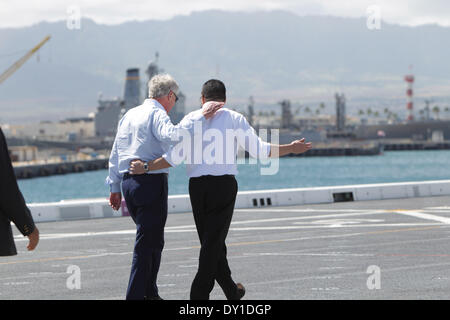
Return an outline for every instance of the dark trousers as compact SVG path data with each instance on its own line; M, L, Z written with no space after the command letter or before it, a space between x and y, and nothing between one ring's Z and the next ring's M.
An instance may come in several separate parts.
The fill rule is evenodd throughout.
M161 260L161 253L164 246L164 229L167 217L168 185L167 178L167 174L156 174L132 175L125 174L122 184L122 189L127 207L137 229L133 255L131 271L126 297L127 300L141 300L146 298L158 296L157 277Z
M9 256L16 255L17 253L14 241L13 234L11 226L11 221L7 219L7 218L3 216L2 212L0 212L0 256Z
M233 175L213 176L208 175L189 179L189 194L196 226L201 245L198 270L191 286L190 300L208 300L211 292L214 286L216 280L229 300L237 299L237 287L231 276L231 273L226 256L227 252L225 241L231 223L237 192L237 183Z

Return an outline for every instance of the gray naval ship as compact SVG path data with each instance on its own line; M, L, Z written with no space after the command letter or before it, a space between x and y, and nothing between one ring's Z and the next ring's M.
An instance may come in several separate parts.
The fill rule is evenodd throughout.
M155 60L150 62L145 72L147 76L147 81L142 82L138 68L131 68L126 71L125 85L123 99L117 97L112 99L105 99L99 94L98 105L95 116L95 126L96 136L110 142L114 138L118 121L129 109L141 104L144 100L148 98L147 82L154 76L165 71L158 66L158 60L159 56L156 52ZM169 116L175 125L182 119L185 114L185 106L186 96L180 91L178 95L178 100L175 105L169 113Z

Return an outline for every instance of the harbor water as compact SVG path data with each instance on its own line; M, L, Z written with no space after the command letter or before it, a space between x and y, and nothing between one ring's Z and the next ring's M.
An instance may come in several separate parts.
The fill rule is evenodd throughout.
M238 166L239 173L237 179L240 191L251 190L295 188L363 184L439 180L450 179L450 150L437 150L435 151L392 151L376 156L305 157L287 157L279 159L279 167L275 175L261 175L262 169L269 165L257 164L242 164ZM39 203L73 199L100 198L109 196L109 188L104 182L108 172L107 170L92 171L21 180L17 181L27 203ZM182 194L188 194L188 179L184 164L170 169L169 180L169 195Z

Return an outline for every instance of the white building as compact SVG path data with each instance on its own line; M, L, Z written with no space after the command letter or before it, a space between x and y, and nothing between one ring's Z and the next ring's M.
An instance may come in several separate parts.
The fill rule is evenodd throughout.
M27 137L36 138L41 140L60 141L76 141L80 139L95 137L95 130L94 119L90 116L85 118L72 118L57 122L44 121L35 124L19 125L9 125L8 135L19 138L29 138Z

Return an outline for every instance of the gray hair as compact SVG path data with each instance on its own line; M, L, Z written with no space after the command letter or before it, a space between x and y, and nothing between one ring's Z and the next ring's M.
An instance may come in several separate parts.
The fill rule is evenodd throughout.
M176 95L178 92L179 86L172 76L168 74L157 74L151 78L148 84L149 90L149 98L157 98L162 97L169 94L170 91L173 91Z

